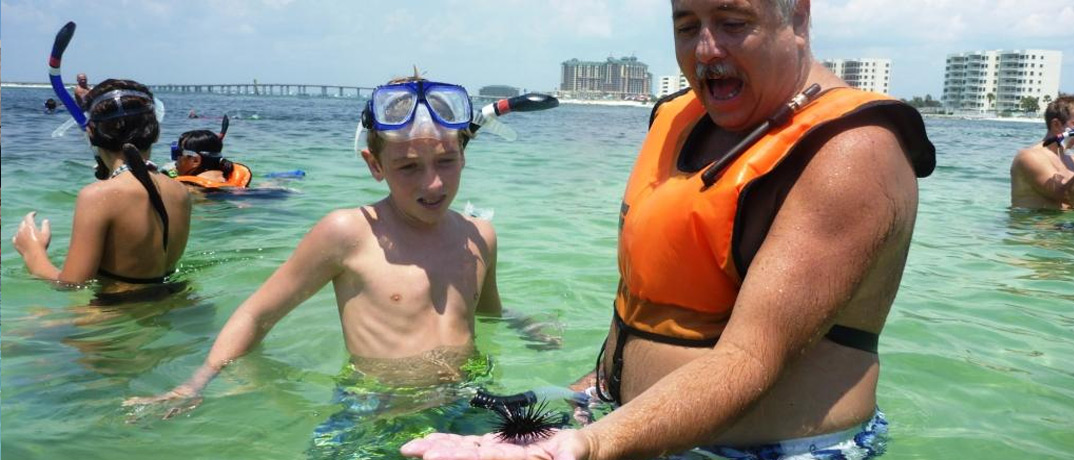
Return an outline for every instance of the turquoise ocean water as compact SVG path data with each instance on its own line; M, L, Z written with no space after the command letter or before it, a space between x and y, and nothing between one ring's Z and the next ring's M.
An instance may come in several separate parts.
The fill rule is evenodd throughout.
M161 393L187 378L200 363L229 315L289 254L311 225L331 210L376 201L386 193L354 155L351 143L361 104L355 99L283 98L161 94L169 110L154 158L165 162L168 144L189 129L219 129L219 120L184 118L190 108L209 116L232 115L225 153L253 168L256 184L291 188L283 197L250 196L198 202L194 213L191 238L178 275L190 288L166 301L113 309L85 308L93 296L90 290L63 291L29 277L10 241L22 216L33 209L53 223L52 261L59 263L66 252L76 191L93 180L89 147L76 129L57 139L49 135L68 115L44 115L40 109L48 89L2 89L2 194L2 284L0 384L2 455L10 459L97 458L122 459L393 457L376 449L433 422L422 418L370 426L359 447L346 452L311 450L311 433L339 408L331 400L337 376L346 358L331 288L323 290L282 320L257 350L229 368L207 389L205 402L193 412L167 421L134 418L120 404L126 397ZM1074 214L1009 211L1008 170L1012 153L1042 136L1042 124L929 119L926 125L939 153L937 172L921 182L921 204L913 246L901 290L881 340L882 375L878 399L893 423L889 459L974 458L1074 458L1074 227ZM485 135L469 145L462 187L453 207L492 210L500 242L499 287L506 307L562 324L562 349L535 351L512 329L496 321L478 323L478 348L493 358L492 390L508 393L545 385L566 385L590 369L607 328L616 280L616 225L621 193L650 115L646 108L565 105L547 112L511 114L503 119L520 133L514 144ZM301 168L309 174L305 179L272 183L260 174Z

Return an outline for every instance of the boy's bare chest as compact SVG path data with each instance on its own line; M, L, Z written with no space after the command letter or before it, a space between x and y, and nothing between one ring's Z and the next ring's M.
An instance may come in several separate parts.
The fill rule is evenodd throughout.
M379 244L374 248L365 248L361 255L348 260L346 282L337 284L337 297L358 297L371 306L383 306L400 313L410 312L416 314L431 307L442 313L447 310L471 310L477 303L487 268L483 255L475 244L463 243L422 248L414 247L401 247ZM339 292L341 287L351 292Z

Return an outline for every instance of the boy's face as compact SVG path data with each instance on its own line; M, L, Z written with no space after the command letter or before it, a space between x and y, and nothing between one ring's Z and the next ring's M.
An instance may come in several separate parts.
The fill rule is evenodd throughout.
M399 142L385 142L379 160L366 150L362 154L377 181L385 180L389 186L391 202L404 218L416 224L433 225L439 222L447 212L458 190L465 159L456 136L445 139L433 139L425 138Z

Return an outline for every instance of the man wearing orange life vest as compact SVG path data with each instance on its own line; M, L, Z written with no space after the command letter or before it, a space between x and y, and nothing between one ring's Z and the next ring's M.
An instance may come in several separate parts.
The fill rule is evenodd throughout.
M917 209L917 178L927 176L935 166L935 152L917 111L886 96L854 90L814 60L809 47L810 0L675 0L671 1L677 59L692 88L660 101L623 197L619 243L620 280L610 331L602 349L596 389L622 406L584 429L560 431L550 439L523 447L504 444L491 435L478 438L436 434L404 445L403 454L416 457L601 459L649 458L692 450L703 458L825 458L838 454L850 458L869 458L883 453L887 423L877 406L877 340L895 297L907 257ZM791 119L776 116L797 96ZM752 134L759 134L746 149L733 148ZM715 164L711 184L702 177ZM761 129L771 119L772 130Z

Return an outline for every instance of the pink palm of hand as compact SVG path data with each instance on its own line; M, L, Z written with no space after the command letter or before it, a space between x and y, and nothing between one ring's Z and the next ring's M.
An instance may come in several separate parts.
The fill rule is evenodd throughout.
M465 436L441 433L434 433L420 439L415 439L402 446L400 451L404 456L432 460L581 460L588 457L588 448L583 436L577 430L560 430L546 440L523 446L510 443L502 440L494 432L480 436Z

